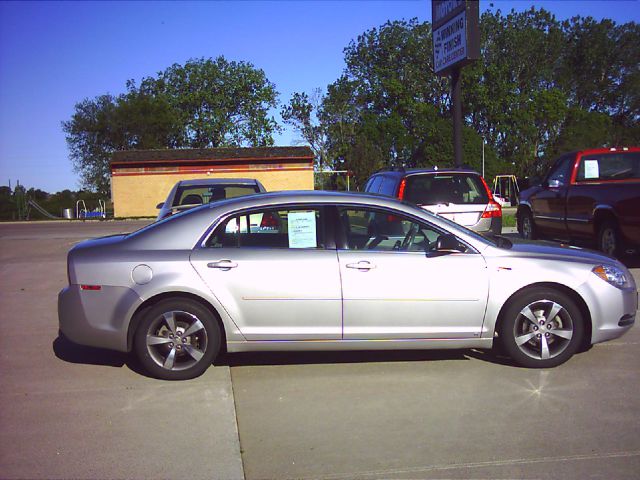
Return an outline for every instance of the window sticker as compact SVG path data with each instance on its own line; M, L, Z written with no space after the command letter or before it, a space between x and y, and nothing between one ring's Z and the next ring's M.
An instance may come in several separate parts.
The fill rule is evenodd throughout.
M596 179L600 177L599 168L599 164L597 159L585 159L584 162L585 171L584 172L584 179Z
M317 248L316 231L316 220L315 211L293 211L288 213L288 230L289 248Z

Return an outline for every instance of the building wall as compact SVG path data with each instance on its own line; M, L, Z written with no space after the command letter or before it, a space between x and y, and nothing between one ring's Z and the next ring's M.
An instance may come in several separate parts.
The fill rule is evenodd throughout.
M294 164L280 165L277 169L254 166L249 169L238 169L228 172L191 173L185 172L176 172L166 173L149 168L139 172L131 171L141 169L132 169L113 167L111 182L112 199L114 204L114 217L131 217L156 216L158 212L156 205L165 200L170 190L178 181L202 178L255 178L263 184L267 191L290 190L313 190L314 186L313 168L311 162Z

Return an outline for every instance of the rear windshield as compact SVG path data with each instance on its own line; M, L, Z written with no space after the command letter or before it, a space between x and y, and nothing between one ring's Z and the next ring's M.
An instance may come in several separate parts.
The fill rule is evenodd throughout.
M404 199L417 205L454 204L487 204L489 200L486 190L479 176L471 173L444 173L440 174L433 174L411 175L407 177Z
M221 200L257 193L259 190L257 185L211 185L207 186L197 185L191 186L183 186L178 188L172 206L192 205L205 204Z
M640 152L616 152L612 153L588 154L582 156L578 169L576 181L583 181L617 180L636 179L640 179Z

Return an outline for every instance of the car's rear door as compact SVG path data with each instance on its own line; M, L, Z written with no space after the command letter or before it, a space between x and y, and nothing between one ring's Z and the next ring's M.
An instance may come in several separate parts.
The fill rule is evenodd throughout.
M443 231L413 219L374 209L356 207L340 209L340 220L347 237L338 249L343 295L343 339L403 339L471 338L480 336L488 295L488 274L485 262L481 255L470 250L466 253L452 253L439 256L425 254L425 249L433 246Z
M219 225L203 247L195 249L191 256L191 262L247 340L303 340L340 339L342 335L342 306L339 269L333 236L325 227L323 207L299 206L247 211L227 218Z

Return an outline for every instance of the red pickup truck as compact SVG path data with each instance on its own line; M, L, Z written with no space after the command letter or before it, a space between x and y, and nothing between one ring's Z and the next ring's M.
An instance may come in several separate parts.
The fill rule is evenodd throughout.
M622 254L628 249L637 249L640 245L640 147L635 147L623 148L595 149L568 153L557 159L541 184L521 192L517 213L518 230L523 238L533 239L546 237L566 241L588 241L607 254L614 256Z

